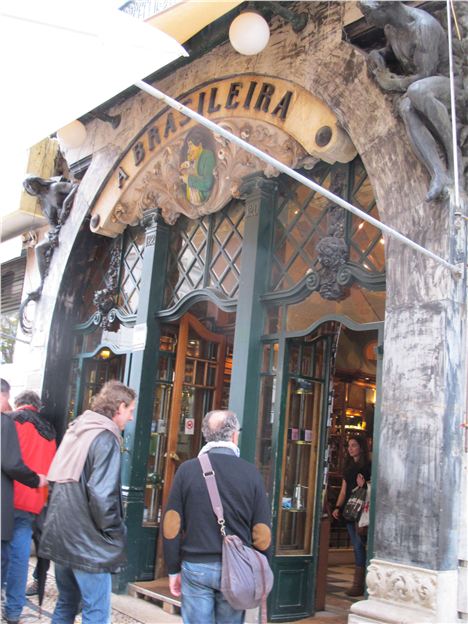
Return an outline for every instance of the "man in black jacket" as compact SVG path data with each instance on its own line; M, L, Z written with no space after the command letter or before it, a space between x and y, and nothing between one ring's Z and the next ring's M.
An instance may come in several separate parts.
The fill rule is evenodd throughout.
M6 582L8 563L8 546L13 534L14 518L13 495L13 481L15 480L31 488L37 488L47 485L47 481L44 475L38 474L25 465L22 458L16 428L14 423L9 414L3 413L4 408L9 409L9 384L1 378L2 411L1 420L1 489L2 493L1 500L1 568L2 590Z
M132 420L136 396L134 391L118 381L108 381L93 399L92 410L87 410L69 426L48 473L48 480L54 483L39 550L40 556L54 561L56 578L59 596L52 620L53 624L73 623L82 601L82 619L90 624L107 624L110 620L111 574L119 571L125 562L126 535L121 498L120 469L120 454L121 434L128 421Z
M220 591L222 540L220 531L211 503L199 460L193 459L181 464L174 479L163 521L163 539L165 559L169 575L171 593L176 596L182 595L182 616L185 624L200 624L204 622L215 622L219 624L242 624L245 612L234 610L224 598ZM271 541L270 510L261 476L255 466L240 458L238 449L239 425L236 415L232 412L224 410L208 412L203 421L202 432L207 443L199 453L208 453L214 471L223 507L227 534L235 534L246 544L268 555Z

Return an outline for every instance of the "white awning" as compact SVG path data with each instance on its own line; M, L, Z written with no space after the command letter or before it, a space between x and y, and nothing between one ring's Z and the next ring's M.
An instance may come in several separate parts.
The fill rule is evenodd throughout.
M103 103L127 88L137 80L145 77L186 53L179 43L161 31L118 10L105 0L0 0L0 57L2 61L2 150L7 152L10 145L16 150L28 148L62 127Z

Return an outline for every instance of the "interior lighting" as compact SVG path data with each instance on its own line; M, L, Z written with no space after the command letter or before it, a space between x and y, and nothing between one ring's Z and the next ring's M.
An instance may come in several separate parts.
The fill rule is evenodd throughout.
M57 136L63 145L68 148L75 148L79 147L83 144L86 139L87 133L86 128L83 123L78 120L76 120L63 127L57 131Z
M229 31L229 37L231 44L236 51L244 55L255 55L261 52L267 46L270 35L269 25L261 15L255 12L247 11L237 16L231 24Z
M112 353L110 349L106 348L103 348L100 352L98 357L100 358L98 359L106 360L110 358Z

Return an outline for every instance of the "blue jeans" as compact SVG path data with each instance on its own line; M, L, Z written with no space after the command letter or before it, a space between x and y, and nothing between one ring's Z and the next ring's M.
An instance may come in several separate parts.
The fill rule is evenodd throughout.
M55 564L55 570L56 583L59 593L58 600L52 618L52 624L72 624L79 610L80 602L82 603L82 624L109 624L111 607L111 573L91 573Z
M25 592L27 583L28 571L28 566L32 537L32 524L35 516L32 513L16 510L14 512L14 526L13 537L9 543L8 554L8 563L6 583L6 599L5 610L7 618L13 620L19 619L23 608L26 602Z
M221 579L221 562L198 563L183 561L181 577L182 599L182 617L184 624L243 624L245 612L233 609L225 599L220 591Z
M353 547L354 551L355 559L355 565L359 567L366 567L366 547L360 536L357 532L356 523L354 522L347 522L346 524L351 543Z

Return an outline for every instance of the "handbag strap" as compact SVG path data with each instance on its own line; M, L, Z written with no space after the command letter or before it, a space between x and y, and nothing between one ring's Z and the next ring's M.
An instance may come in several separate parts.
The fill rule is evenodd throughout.
M218 524L220 525L220 531L223 537L225 537L225 525L223 505L222 504L213 467L207 453L204 453L198 457L202 468L203 476L204 477L214 514L216 515Z

